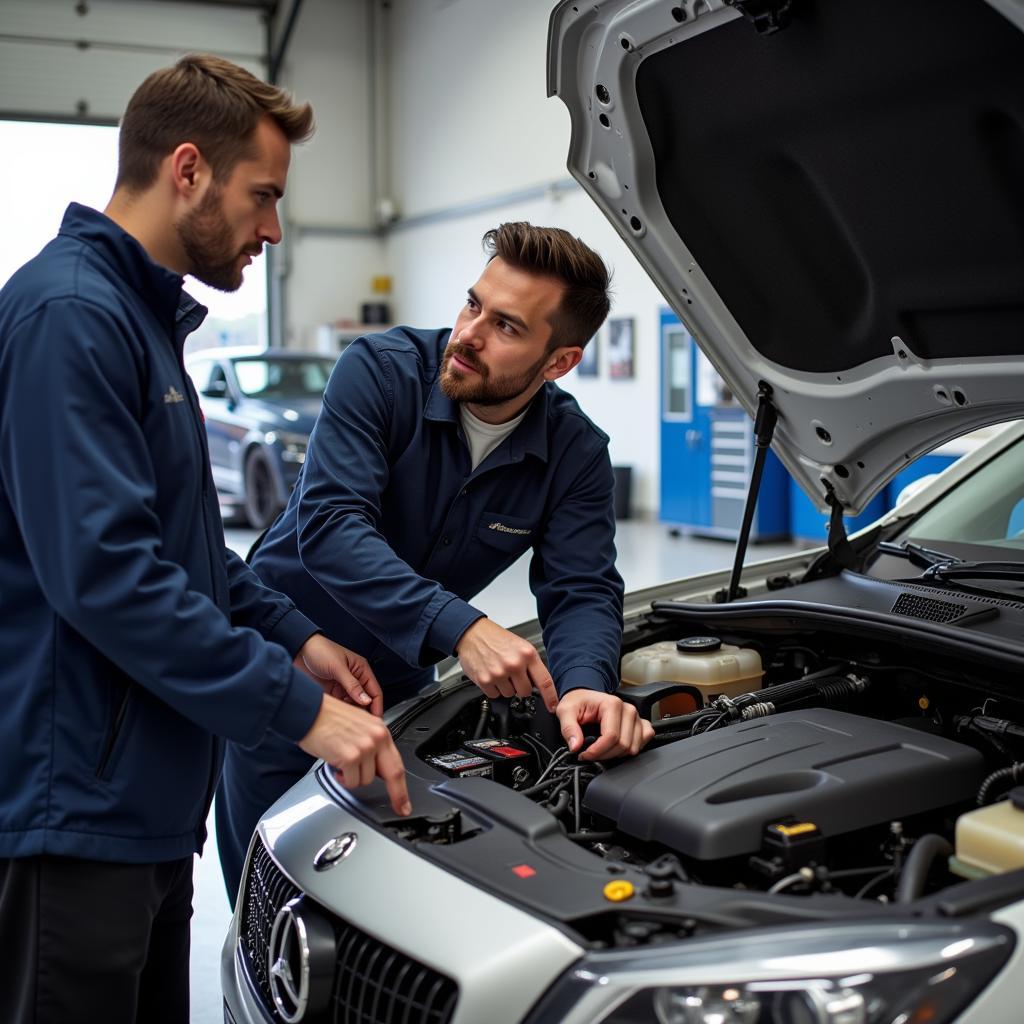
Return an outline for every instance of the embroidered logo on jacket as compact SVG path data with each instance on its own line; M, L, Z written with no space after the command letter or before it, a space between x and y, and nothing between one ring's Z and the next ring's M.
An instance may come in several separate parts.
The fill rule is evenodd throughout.
M496 521L489 524L488 529L510 534L523 535L528 535L533 531L525 528L513 528Z
M163 397L165 404L176 404L184 401L184 397L172 384Z

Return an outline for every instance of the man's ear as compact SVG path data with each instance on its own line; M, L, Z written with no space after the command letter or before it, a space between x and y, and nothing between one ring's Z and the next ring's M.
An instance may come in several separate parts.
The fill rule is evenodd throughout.
M168 159L169 163L172 183L176 193L189 197L195 197L201 192L208 177L211 177L210 169L197 146L189 141L177 146Z
M544 380L553 381L563 376L575 367L583 357L583 349L577 345L556 348L551 355L547 366L543 374Z

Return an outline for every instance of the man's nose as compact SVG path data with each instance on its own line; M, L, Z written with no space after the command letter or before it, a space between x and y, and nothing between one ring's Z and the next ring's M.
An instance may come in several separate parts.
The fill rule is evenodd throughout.
M258 230L258 235L261 241L274 245L280 243L282 236L282 231L277 211L275 209L264 222L261 223Z
M478 349L483 345L482 316L478 316L461 327L456 340L467 346Z

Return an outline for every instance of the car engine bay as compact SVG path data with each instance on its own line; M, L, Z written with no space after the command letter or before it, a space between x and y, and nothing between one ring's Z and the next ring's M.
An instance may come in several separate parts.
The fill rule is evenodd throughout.
M984 615L965 605L956 612L987 627L977 638L922 617L892 611L892 583L845 575L730 605L660 602L627 628L623 654L692 647L701 661L755 651L763 668L758 684L718 693L714 683L660 679L622 686L618 694L655 722L655 739L636 757L602 763L583 760L566 748L554 719L535 698L490 701L469 683L434 694L392 725L410 776L415 811L412 819L393 820L384 801L361 800L354 806L417 853L556 922L599 949L668 941L710 929L884 914L889 909L948 915L1024 894L1024 871L1008 871L1024 840L1024 814L1008 796L1024 772L1024 701L1019 690L1021 656L998 638L1024 610L1009 600ZM352 806L354 800L321 768L321 781ZM881 594L887 612L850 597Z

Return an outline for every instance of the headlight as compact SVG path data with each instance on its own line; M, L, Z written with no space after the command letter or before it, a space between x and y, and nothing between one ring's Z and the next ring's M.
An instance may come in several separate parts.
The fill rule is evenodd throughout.
M613 953L595 953L557 983L529 1020L587 1024L945 1024L975 997L1007 959L1013 947L1012 932L994 924L972 922L965 925L894 923L756 932Z
M280 431L275 431L275 441L281 445L281 457L283 461L301 464L304 462L309 439L306 435Z

